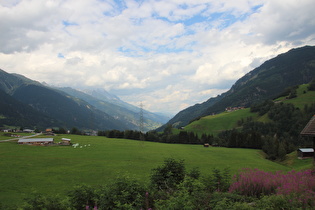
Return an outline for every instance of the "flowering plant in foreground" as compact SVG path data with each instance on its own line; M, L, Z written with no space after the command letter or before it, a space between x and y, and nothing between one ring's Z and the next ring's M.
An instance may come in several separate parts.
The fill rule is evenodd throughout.
M280 171L276 172L266 172L256 169L243 169L239 174L234 176L232 183L229 189L229 192L235 192L243 195L250 196L254 196L258 197L262 195L266 195L275 194L282 195L286 196L295 202L299 202L304 205L315 206L315 176L312 170L298 171L291 171L287 173L284 173Z

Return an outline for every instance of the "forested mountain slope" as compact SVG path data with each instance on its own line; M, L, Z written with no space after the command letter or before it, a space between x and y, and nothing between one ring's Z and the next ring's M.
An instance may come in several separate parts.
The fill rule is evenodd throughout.
M70 96L65 93L43 85L38 82L29 79L21 75L14 74L10 74L0 69L0 87L2 98L6 100L1 100L1 108L0 112L1 116L0 127L13 126L20 126L35 127L43 129L50 126L60 127L64 126L69 129L73 127L76 127L80 129L92 129L97 130L116 129L123 130L128 129L128 124L126 122L118 120L97 109L91 105L84 101Z
M230 90L201 104L197 104L184 110L183 110L173 117L167 124L171 124L175 127L181 127L186 125L191 121L197 118L215 113L219 113L223 111L228 107L234 107L241 106L248 107L252 104L267 99L272 99L282 93L286 88L301 84L308 83L315 77L315 46L307 46L291 50L286 53L278 55L278 56L265 62L260 66L251 71L240 79L232 86Z

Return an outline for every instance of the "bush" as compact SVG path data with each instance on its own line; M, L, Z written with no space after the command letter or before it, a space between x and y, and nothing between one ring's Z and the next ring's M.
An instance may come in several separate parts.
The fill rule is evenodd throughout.
M185 170L184 161L182 160L177 161L173 158L168 158L164 160L164 165L160 166L156 168L152 169L151 179L151 183L154 188L160 190L172 190L176 189L176 186L182 182L184 180L185 176Z
M27 210L40 210L44 209L49 210L71 210L70 203L67 198L63 198L58 195L52 196L53 195L47 196L36 192L32 192L30 196L24 199L25 201L26 202L22 205L22 209Z
M264 196L254 204L254 208L257 209L282 209L291 210L301 209L302 206L298 203L292 200L291 200L286 197L282 195L272 195L268 196Z
M205 209L208 205L209 198L208 194L204 191L204 185L198 180L187 176L184 181L180 184L178 185L178 189L171 195L163 200L161 199L157 200L155 203L154 207L158 209Z
M230 186L231 176L228 168L225 168L222 172L218 169L213 169L213 171L212 175L206 176L202 178L202 182L204 183L206 191L210 192L221 191L219 192L224 192L228 191Z
M115 180L114 180L112 184L108 185L99 192L101 195L98 202L99 209L140 209L144 206L145 202L145 198L146 192L145 187L137 181L126 176L122 176L124 177L119 177Z
M211 196L209 205L210 209L252 209L250 204L252 204L255 200L254 198L250 197L248 197L232 193L226 193L218 192L214 192Z
M92 187L88 185L82 184L84 185L78 185L74 187L74 189L69 192L68 195L70 199L70 201L72 205L75 209L85 209L87 205L88 206L92 206L96 205L98 198L95 188Z

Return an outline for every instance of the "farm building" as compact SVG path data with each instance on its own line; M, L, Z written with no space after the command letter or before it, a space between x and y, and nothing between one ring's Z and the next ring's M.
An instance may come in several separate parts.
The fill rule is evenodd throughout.
M63 145L70 145L71 143L71 139L66 138L62 138L60 143L58 144Z
M34 130L30 129L23 129L23 132L26 133L34 133Z
M313 138L313 149L314 165L315 163L314 149L315 147L315 115L314 115L307 124L301 132L300 135L303 136L309 137Z
M314 149L312 148L301 148L297 150L297 154L299 159L302 159L312 157L314 156Z
M35 145L46 145L53 144L53 140L55 139L51 138L31 138L29 139L20 139L18 140L18 144L22 144Z

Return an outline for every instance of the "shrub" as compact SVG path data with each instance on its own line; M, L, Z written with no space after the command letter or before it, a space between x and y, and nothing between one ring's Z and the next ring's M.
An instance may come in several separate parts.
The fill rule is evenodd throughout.
M40 210L44 209L49 210L69 210L71 209L70 204L67 198L63 198L58 195L53 196L51 195L47 196L36 192L32 192L30 196L24 199L25 201L26 202L22 205L22 209L27 210Z
M146 191L144 186L140 184L137 180L124 176L122 177L119 177L115 180L114 180L112 184L108 185L102 189L99 193L101 195L98 202L99 209L140 209L144 206L145 200Z
M248 197L232 193L226 193L218 192L214 192L211 196L209 205L210 209L252 209L251 206L251 205L255 199Z
M76 185L73 190L71 190L68 194L69 198L72 205L75 209L85 209L86 206L94 206L98 199L97 196L98 193L95 192L95 188L92 187L88 185L83 184L81 185Z
M271 195L267 196L262 196L260 200L259 200L253 205L255 209L284 209L288 210L293 209L291 210L301 209L301 205L298 203L289 199L285 196L281 195Z
M212 175L207 176L202 179L203 182L207 191L210 192L218 191L225 192L229 190L231 177L230 173L228 168L226 168L222 171L221 171L218 169L213 169L213 171Z
M205 191L204 190L204 185L198 180L187 176L184 181L180 184L178 185L178 189L171 195L163 200L161 199L157 200L153 206L157 209L204 209L208 206L208 202L209 200Z
M176 186L182 182L184 180L185 176L185 169L184 162L185 161L181 160L178 161L173 158L168 158L164 160L164 165L160 166L156 168L152 169L151 179L151 183L154 188L160 190L172 190L176 189Z

